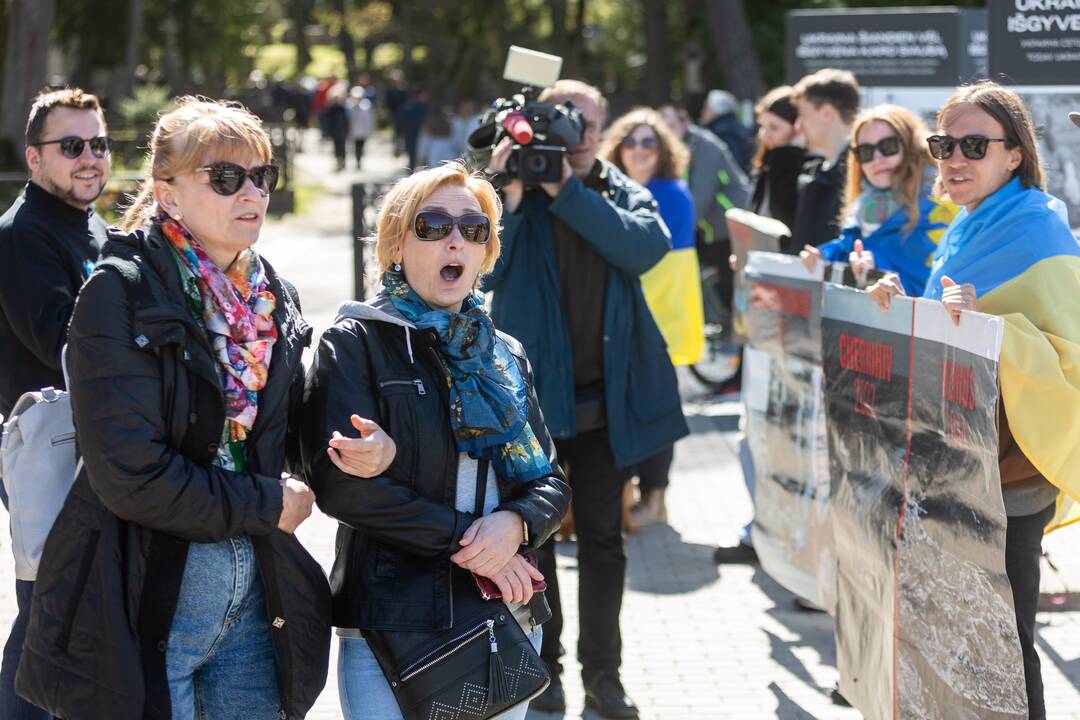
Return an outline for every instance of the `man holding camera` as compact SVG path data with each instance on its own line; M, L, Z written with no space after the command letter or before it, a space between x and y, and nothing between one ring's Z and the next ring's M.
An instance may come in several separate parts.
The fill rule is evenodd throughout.
M613 166L595 157L607 103L597 89L575 80L560 80L539 95L541 103L574 103L586 121L580 144L565 156L561 180L528 188L517 176L505 183L501 258L484 286L494 292L491 315L497 327L522 341L533 365L541 407L572 489L578 547L580 635L578 649L587 706L610 718L637 718L639 712L620 682L621 642L619 623L626 564L621 532L622 489L630 467L687 434L674 372L662 338L644 299L638 277L658 262L670 248L669 235L651 195ZM541 549L540 568L548 582L554 619L545 625L542 655L552 670L553 685L532 704L537 710L564 711L559 659L562 618L552 541ZM507 137L494 149L488 170L504 174L513 149Z

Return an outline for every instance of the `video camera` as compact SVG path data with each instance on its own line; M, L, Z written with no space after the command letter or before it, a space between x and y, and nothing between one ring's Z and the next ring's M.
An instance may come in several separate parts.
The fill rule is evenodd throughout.
M509 179L520 179L526 187L535 187L541 183L558 182L562 179L563 164L566 153L574 150L582 140L586 124L583 114L569 102L557 104L537 100L540 90L558 80L563 58L511 45L509 50L503 76L507 80L524 84L521 92L510 97L497 99L467 140L469 162L476 169L488 167L493 149L504 137L510 137L514 143L505 169Z

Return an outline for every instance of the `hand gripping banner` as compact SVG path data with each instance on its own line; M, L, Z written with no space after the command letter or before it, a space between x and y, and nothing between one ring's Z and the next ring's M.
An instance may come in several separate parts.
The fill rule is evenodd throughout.
M830 611L833 605L834 567L829 520L829 483L825 419L821 390L821 330L822 264L818 264L816 273L810 273L796 256L751 251L743 284L747 295L746 327L749 344L744 353L744 397L746 404L746 435L754 465L754 508L753 543L765 572L791 592Z
M957 327L939 302L897 297L886 314L862 292L826 285L821 334L832 497L831 516L837 563L836 631L841 693L868 718L1019 719L1027 717L1024 675L1010 587L1003 564L1006 524L998 467L998 359L1005 325L1000 318L966 312Z

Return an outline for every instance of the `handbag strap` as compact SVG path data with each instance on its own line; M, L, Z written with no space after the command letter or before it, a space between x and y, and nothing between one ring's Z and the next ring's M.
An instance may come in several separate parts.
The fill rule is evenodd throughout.
M475 499L475 514L478 518L483 516L486 497L486 488L489 469L490 464L488 458L479 458L477 462L476 492Z

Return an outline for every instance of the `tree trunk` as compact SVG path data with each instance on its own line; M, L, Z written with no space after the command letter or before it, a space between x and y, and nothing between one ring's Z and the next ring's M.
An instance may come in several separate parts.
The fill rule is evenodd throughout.
M648 105L656 107L670 100L670 78L667 43L667 23L666 0L643 0L643 18L645 25L646 55L647 55L645 86Z
M351 87L356 81L358 74L356 63L355 43L347 26L349 0L332 0L331 7L341 20L337 36L337 43L344 57L346 68L346 80Z
M55 0L13 0L7 20L7 30L0 107L6 109L0 115L0 141L8 140L12 152L16 154L22 147L26 120L32 98L46 82L48 52L55 12Z
M311 0L290 0L290 16L294 28L295 38L296 57L295 74L301 75L311 61L310 49L305 32L305 28L309 24L311 8Z
M746 17L743 0L713 0L705 3L708 12L709 28L714 51L722 68L725 85L737 98L754 100L764 92L761 68L754 52L750 28Z
M577 0L573 25L566 34L568 39L567 46L567 53L563 67L562 77L574 77L580 74L583 56L583 35L585 23L586 0Z
M125 42L125 52L123 65L119 72L112 74L115 78L109 95L115 109L116 102L123 98L131 96L133 92L135 76L140 57L139 53L143 29L143 18L144 4L143 0L128 0L128 21Z

